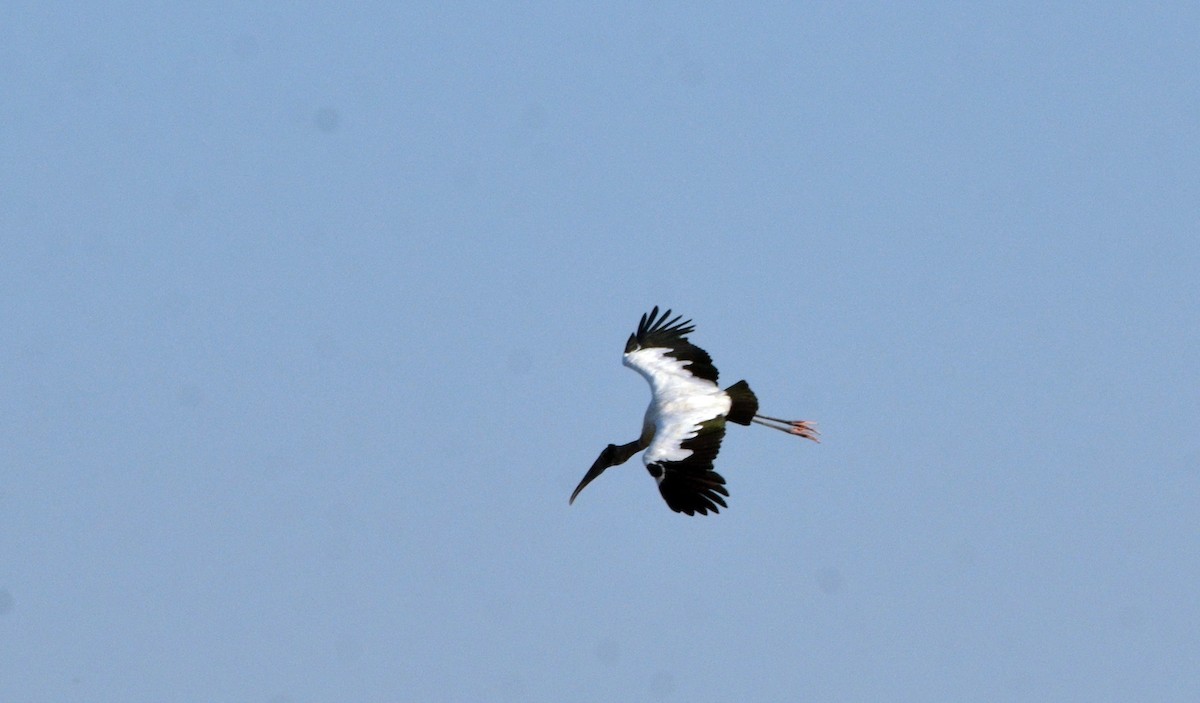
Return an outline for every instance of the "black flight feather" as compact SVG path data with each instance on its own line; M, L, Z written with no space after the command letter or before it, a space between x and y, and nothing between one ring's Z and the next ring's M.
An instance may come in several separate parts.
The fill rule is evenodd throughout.
M691 450L691 454L682 460L671 462L656 462L646 468L656 478L662 477L659 486L661 495L672 510L690 515L698 513L706 516L710 510L714 514L719 513L719 507L728 507L722 496L729 497L723 477L712 469L725 432L724 418L715 418L701 424L695 436L681 442L681 448Z
M696 330L691 320L681 321L682 316L678 315L672 318L670 308L659 316L657 305L650 313L642 315L637 331L627 342L625 354L640 348L666 348L668 356L687 363L686 368L693 376L716 383L719 374L709 354L687 340L687 335Z

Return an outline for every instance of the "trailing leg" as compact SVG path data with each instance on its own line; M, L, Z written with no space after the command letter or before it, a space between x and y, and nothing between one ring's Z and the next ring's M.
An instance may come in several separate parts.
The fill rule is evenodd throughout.
M819 433L813 424L809 421L790 421L756 414L751 421L753 422L819 443Z

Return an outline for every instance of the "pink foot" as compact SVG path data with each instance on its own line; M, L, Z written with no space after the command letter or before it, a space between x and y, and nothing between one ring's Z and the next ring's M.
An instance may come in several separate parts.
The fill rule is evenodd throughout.
M819 432L813 424L809 421L792 421L787 424L791 427L788 431L791 434L805 438L819 443Z

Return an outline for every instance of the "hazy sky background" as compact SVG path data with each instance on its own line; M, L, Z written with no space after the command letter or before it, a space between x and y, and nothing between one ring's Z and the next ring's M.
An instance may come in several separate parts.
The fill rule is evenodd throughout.
M800 4L321 4L124 6L6 2L0 22L0 700L96 703L423 701L1194 701L1200 688L1200 9L1195 3ZM635 437L649 390L619 359L639 316L657 303L692 317L725 382L747 377L769 414L818 420L826 441L818 446L759 428L730 430L718 464L732 491L727 512L701 519L671 513L638 460L604 474L568 509L567 496L603 446Z

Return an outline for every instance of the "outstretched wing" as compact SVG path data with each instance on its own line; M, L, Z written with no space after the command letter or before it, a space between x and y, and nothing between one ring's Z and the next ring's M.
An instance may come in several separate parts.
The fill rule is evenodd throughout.
M729 497L724 478L713 470L713 463L718 453L725 431L725 418L720 416L695 423L685 422L659 423L655 436L643 456L649 473L656 479L661 495L672 510L689 515L719 513L719 507L728 507L722 496Z
M681 321L681 316L671 317L671 310L667 310L660 316L656 305L651 312L642 316L636 333L630 335L625 350L625 363L636 368L630 357L636 358L640 352L659 350L657 354L676 360L680 372L715 384L719 375L708 353L688 341L686 336L695 330L691 320Z

